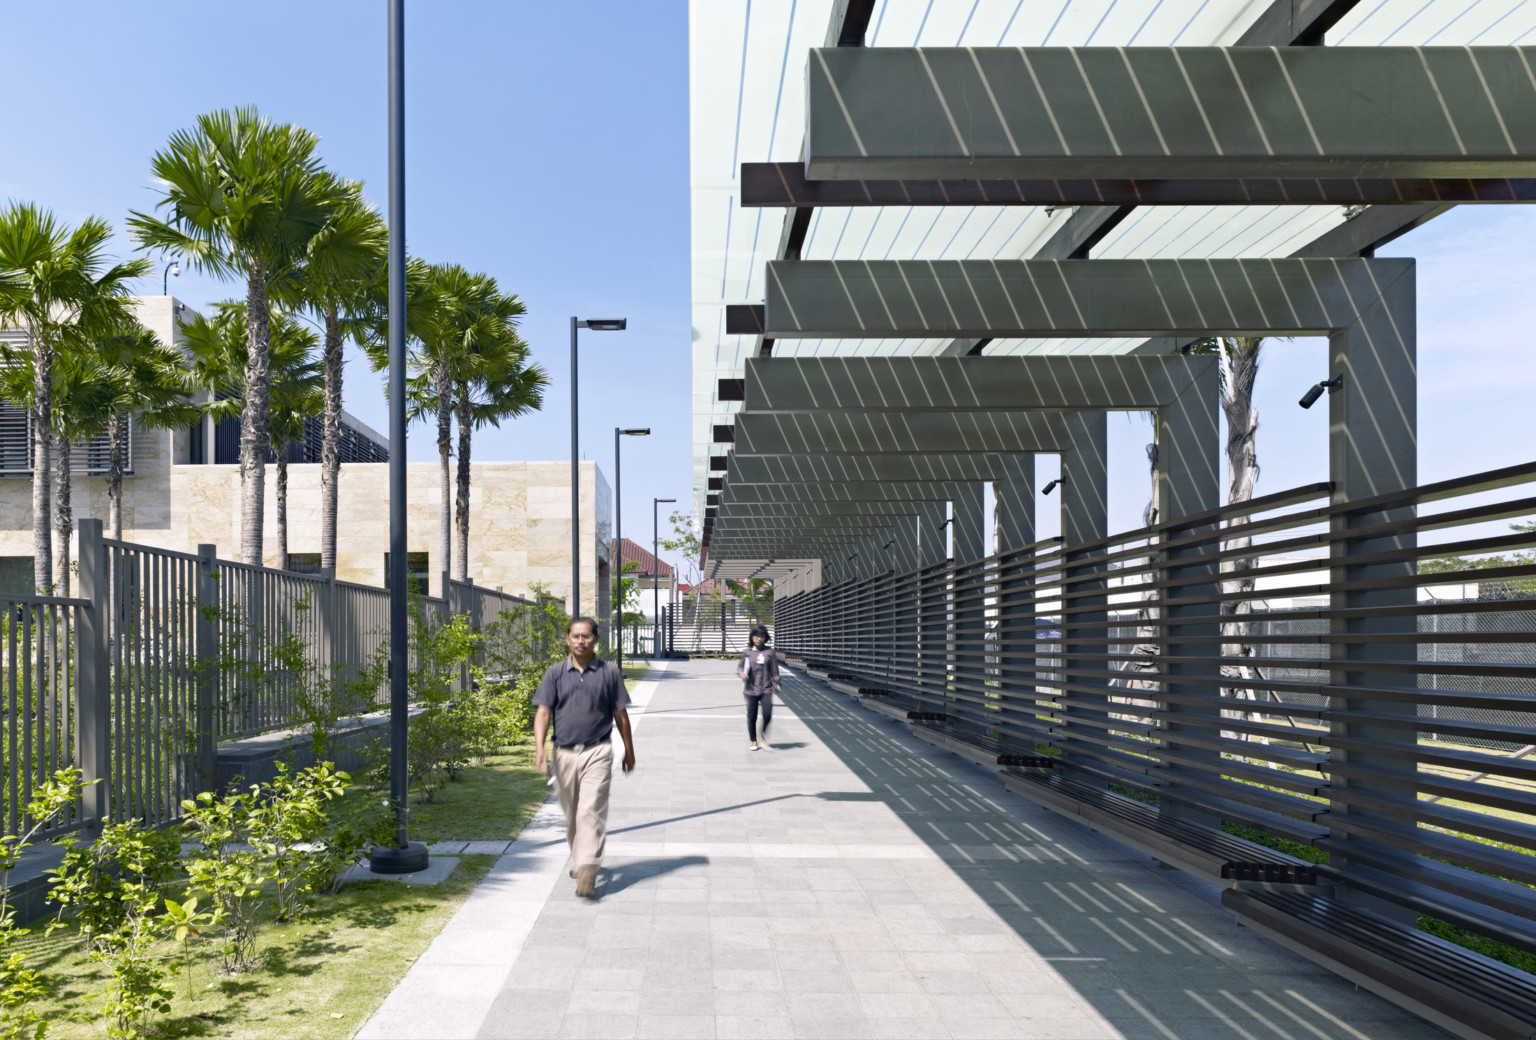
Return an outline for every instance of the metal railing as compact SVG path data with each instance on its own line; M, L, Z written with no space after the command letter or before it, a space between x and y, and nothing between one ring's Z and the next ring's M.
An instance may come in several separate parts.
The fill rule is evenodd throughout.
M1348 889L1391 900L1531 950L1536 941L1536 762L1516 752L1536 742L1536 565L1528 552L1496 567L1457 562L1531 549L1536 535L1503 522L1536 514L1536 463L1360 501L1334 502L1325 483L1077 545L1050 540L965 564L948 563L827 586L780 601L776 639L781 650L906 700L914 723L942 726L963 739L1054 760L1072 779L1134 793L1180 819L1248 826L1328 853L1327 875Z
M0 751L0 773L5 787L0 793L0 833L15 834L25 825L24 813L38 786L57 770L77 766L76 746L79 727L75 649L80 613L90 605L83 599L35 595L0 595L0 609L5 610L0 625ZM52 823L48 832L52 836L79 828L88 819L80 802Z
M0 639L0 798L1 833L16 833L34 789L57 769L77 766L93 784L81 802L52 828L58 833L104 821L142 820L158 824L179 816L181 802L212 782L219 743L300 725L308 708L341 715L368 712L383 703L384 689L364 677L388 640L388 591L324 576L253 567L216 558L211 545L194 555L103 538L100 521L86 520L79 525L79 594L76 598L0 595L5 614ZM482 628L504 612L532 605L521 597L445 578L443 596L423 599L423 609L441 615L466 613L472 625Z

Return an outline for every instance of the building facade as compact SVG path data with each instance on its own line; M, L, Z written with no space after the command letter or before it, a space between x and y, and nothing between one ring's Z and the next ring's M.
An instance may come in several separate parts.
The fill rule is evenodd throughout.
M132 425L129 470L123 480L123 537L127 541L186 552L211 543L222 558L237 558L240 541L240 476L237 462L238 426L204 422L191 429L161 430ZM475 583L521 594L541 589L567 602L571 584L570 462L473 462L468 574ZM383 586L388 546L388 440L344 412L343 457L339 479L337 579ZM0 544L0 590L28 591L32 583L31 473L25 414L14 431L0 419ZM580 463L582 606L604 618L610 606L612 493L595 462ZM440 469L434 462L408 464L408 565L413 582L437 595L449 564L440 549ZM288 545L292 570L319 570L321 524L319 451L309 437L289 454ZM106 468L79 464L94 450L88 445L79 450L72 486L76 518L107 517ZM171 296L135 298L139 320L165 342L178 343L181 324L196 315ZM279 557L275 527L275 475L269 467L266 483L265 563L275 567ZM18 460L5 453L7 433L17 440Z

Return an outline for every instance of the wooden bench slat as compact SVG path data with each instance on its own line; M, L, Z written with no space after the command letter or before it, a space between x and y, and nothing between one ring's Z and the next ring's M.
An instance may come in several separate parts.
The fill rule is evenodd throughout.
M1074 815L1160 859L1187 866L1195 872L1220 881L1266 881L1274 883L1316 884L1316 865L1200 824L1164 816L1155 808L1110 792L1071 781L1055 773L1027 774L1004 771L1004 784L1015 792Z
M1478 1038L1536 1037L1536 978L1406 925L1325 898L1296 892L1228 890L1221 899L1242 921L1313 961L1337 971L1390 1000L1428 1018L1462 1037Z

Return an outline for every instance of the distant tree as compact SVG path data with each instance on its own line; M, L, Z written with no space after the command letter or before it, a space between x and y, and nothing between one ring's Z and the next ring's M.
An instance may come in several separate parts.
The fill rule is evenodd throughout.
M672 537L659 539L660 547L679 555L686 569L683 573L687 578L688 583L696 590L700 582L700 568L703 556L703 547L701 538L694 528L691 515L675 509L667 519L672 528Z
M313 314L322 327L322 355L324 390L321 448L321 517L320 566L327 569L335 568L338 516L341 418L343 400L344 348L347 339L357 337L373 317L386 267L387 230L381 218L363 196L360 182L342 182L345 196L328 223L310 241L304 261L281 291L285 298Z
M52 213L25 203L12 203L0 212L0 324L20 329L26 334L25 356L21 361L30 377L30 390L16 400L28 409L32 436L32 511L34 586L41 591L53 581L50 482L52 474L55 421L53 414L54 366L61 356L87 351L89 342L129 319L128 284L151 270L144 258L110 265L104 252L113 230L103 219L89 218L73 229L58 221Z
M752 578L745 581L727 579L726 584L731 593L741 602L746 611L754 622L771 622L774 598L774 589L771 581L760 578Z
M640 609L641 601L639 578L623 576L637 573L640 569L639 561L629 560L623 562L617 584L618 588L619 624L621 629L640 624L644 621L644 616Z
M109 457L107 481L108 503L108 537L122 539L122 482L128 463L130 417L139 427L166 430L185 429L196 422L203 411L190 400L196 388L186 364L186 356L163 343L151 332L135 321L98 340L95 346L102 363L119 373L118 394L108 421Z
M135 211L128 222L141 246L182 256L195 269L246 282L247 342L240 397L241 560L251 565L262 565L265 464L271 445L270 307L273 291L308 261L311 243L345 207L351 194L349 183L324 172L316 153L318 136L297 126L272 123L251 106L200 115L195 128L176 132L151 164L162 190L157 209L166 211L164 219Z
M499 428L503 420L518 417L541 408L549 381L547 373L539 366L530 363L527 346L509 329L499 345L484 352L472 369L459 374L454 387L458 443L454 523L456 536L453 570L458 581L468 581L468 571L472 436L476 429L487 425Z
M1468 571L1493 570L1498 568L1536 565L1536 550L1528 548L1514 553L1488 554L1471 557L1456 555L1434 557L1421 560L1418 565L1419 574L1443 574ZM1479 581L1479 594L1499 596L1536 596L1536 578L1517 576L1498 576L1486 581ZM1528 544L1536 543L1536 522L1515 522L1509 526L1512 532L1531 536Z
M453 556L453 421L462 395L469 398L472 430L476 400L492 409L510 409L502 418L538 407L547 377L540 376L532 383L508 386L506 398L498 405L489 398L497 388L486 376L499 369L512 381L511 357L526 360L526 348L516 336L516 320L525 310L516 296L502 294L494 278L454 264L430 264L413 259L407 269L407 327L412 372L407 386L409 420L434 418L440 467L440 562L446 571ZM376 307L366 346L376 371L388 367L387 326L381 305ZM467 575L468 490L465 483L464 506L466 560L460 573ZM467 458L460 467L467 482ZM480 398L476 387L486 389L487 397Z
M55 522L58 545L55 555L56 572L50 582L60 595L69 595L71 586L71 559L70 542L74 529L72 493L74 449L104 432L119 390L116 384L116 373L104 367L86 350L69 350L53 360L50 387L52 437L59 449L55 458ZM0 346L0 393L9 399L30 402L30 394L35 393L31 375L38 362L32 349Z
M304 439L305 419L321 412L323 379L319 363L314 358L318 338L313 330L284 311L269 308L269 422L271 449L275 456L276 477L274 526L279 569L288 569L287 495L288 459L291 445ZM192 360L194 382L210 389L212 399L203 406L216 422L240 414L244 372L248 371L246 352L249 342L245 304L231 301L216 304L214 318L200 316L183 328L183 343Z

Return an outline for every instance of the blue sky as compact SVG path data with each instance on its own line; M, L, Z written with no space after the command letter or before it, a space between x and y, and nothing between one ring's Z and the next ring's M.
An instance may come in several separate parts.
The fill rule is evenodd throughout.
M522 332L553 379L544 412L476 435L476 456L483 459L569 458L569 317L619 315L631 319L628 332L585 334L582 355L582 445L612 482L612 428L649 425L652 437L625 441L625 533L649 543L651 496L688 499L691 482L688 193L687 12L685 0L572 0L564 2L407 3L407 238L411 253L489 272L528 305ZM120 227L129 209L153 206L148 159L176 131L211 109L246 104L319 133L324 161L340 173L362 180L382 207L387 187L385 7L379 0L111 3L106 0L42 4L0 0L6 104L0 107L0 197L33 201L72 221L99 214ZM388 424L378 378L361 362L349 364L346 408L383 432ZM195 308L237 294L235 287L184 272L170 290ZM413 426L409 458L436 458L425 428ZM159 272L142 289L161 292Z
M651 439L626 441L625 533L648 542L651 495L688 499L690 474L687 10L685 0L567 0L561 3L408 4L408 238L412 253L490 272L529 306L523 331L554 380L545 412L477 436L480 459L568 458L568 316L628 316L631 331L588 335L583 342L582 445L612 479L612 427L651 426ZM45 4L0 0L7 105L0 109L0 197L36 201L70 220L99 214L120 225L128 210L154 204L147 162L169 135L209 109L246 103L318 132L326 163L385 197L385 9L378 0L268 1L242 5L171 0L152 5L88 2ZM1398 240L1382 254L1419 257L1420 478L1432 481L1531 458L1529 404L1536 386L1530 339L1536 322L1530 243L1536 242L1536 208L1463 207ZM1325 373L1321 342L1272 343L1258 382L1260 494L1326 478L1326 409L1300 410L1294 401ZM1111 421L1111 526L1134 527L1146 498L1142 421L1114 416ZM388 428L377 376L355 363L348 370L347 408L380 429ZM235 288L184 272L171 290L196 308L233 294ZM434 457L424 429L409 446L413 460ZM158 273L143 291L160 292Z

